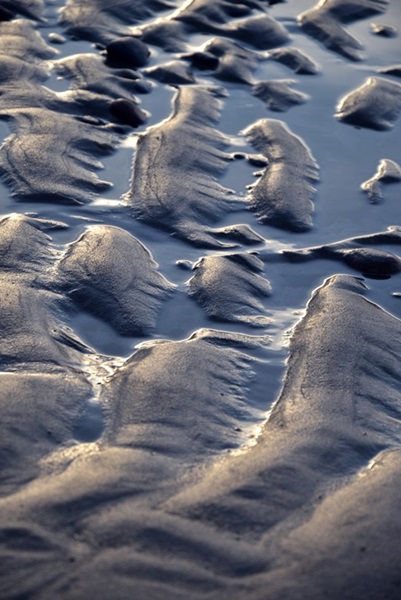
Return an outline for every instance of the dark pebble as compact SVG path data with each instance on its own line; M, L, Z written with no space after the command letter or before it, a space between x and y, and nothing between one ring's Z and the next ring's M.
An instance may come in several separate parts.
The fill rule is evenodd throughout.
M185 271L192 270L194 264L187 260L179 260L177 261L176 262L176 266L182 270L187 270Z
M110 114L121 122L125 124L135 128L141 125L145 122L147 117L145 112L134 102L130 100L124 99L118 99L113 101L110 105Z
M106 48L107 58L108 62L123 67L133 68L145 66L149 58L150 52L147 46L139 39L132 37L121 37L109 43Z
M267 166L269 164L267 159L262 155L248 155L248 161L251 165L259 168L263 168Z
M48 38L50 43L56 44L60 45L65 43L66 42L66 38L63 36L57 33L51 32L53 33L49 33Z
M392 38L397 36L398 32L396 27L390 25L378 24L371 24L371 27L372 33L383 37Z

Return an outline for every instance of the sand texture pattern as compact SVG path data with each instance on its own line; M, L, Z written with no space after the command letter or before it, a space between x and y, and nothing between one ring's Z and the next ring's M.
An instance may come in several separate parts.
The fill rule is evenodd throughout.
M0 600L399 600L401 596L401 119L400 49L401 7L399 0L6 0L0 4Z

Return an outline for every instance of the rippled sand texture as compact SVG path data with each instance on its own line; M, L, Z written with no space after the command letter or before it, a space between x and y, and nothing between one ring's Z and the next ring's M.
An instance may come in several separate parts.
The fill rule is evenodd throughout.
M398 600L401 596L401 202L401 51L400 46L401 4L395 0L190 0L15 0L0 3L0 600L185 600Z

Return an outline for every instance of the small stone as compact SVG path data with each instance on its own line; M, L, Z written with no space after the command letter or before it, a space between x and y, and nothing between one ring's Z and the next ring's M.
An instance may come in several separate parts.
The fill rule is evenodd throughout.
M53 32L51 34L50 32L48 36L49 42L50 42L54 44L63 44L66 42L66 38L60 34Z
M192 270L193 266L193 264L191 261L182 259L177 261L175 263L177 267L183 270Z
M141 125L146 121L147 117L146 113L134 102L130 100L124 99L118 99L113 101L110 105L110 113L121 122L134 128L135 128Z
M380 36L390 38L395 37L398 35L398 31L396 27L389 25L372 23L371 26L372 33L373 33Z
M248 161L251 165L259 168L263 168L267 166L268 164L268 159L262 155L248 155Z
M108 44L106 48L107 60L112 63L121 67L135 68L136 67L143 67L147 62L150 55L150 52L147 46L140 40L136 38L126 36L114 40Z

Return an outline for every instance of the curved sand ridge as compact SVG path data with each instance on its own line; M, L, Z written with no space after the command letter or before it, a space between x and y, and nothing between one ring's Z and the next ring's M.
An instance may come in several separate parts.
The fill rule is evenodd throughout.
M115 0L111 3L107 0L97 0L90 2L83 0L68 0L61 12L61 22L69 33L93 41L107 43L116 37L130 34L130 25L143 21L155 16L158 12L172 8L173 4L165 0L137 0L131 3L124 0Z
M239 436L238 424L251 418L251 409L245 405L247 387L254 374L248 367L252 361L244 352L236 349L259 347L269 340L265 338L201 330L183 342L159 341L142 345L112 378L109 390L105 392L108 404L113 406L113 416L105 438L114 444L144 449L163 456L180 459L179 465L180 471L186 463L197 462L206 455L214 454L238 445L235 441ZM193 365L198 365L195 372Z
M27 21L13 21L0 24L0 29L6 35L2 39L13 59L22 60L27 67L14 69L9 56L4 59L6 68L0 100L0 114L10 120L15 133L4 141L0 163L0 168L14 195L24 200L49 200L54 202L81 203L93 194L108 187L107 182L102 182L93 171L99 168L99 163L86 155L85 148L91 148L91 154L100 155L110 153L117 141L117 136L108 125L93 128L93 122L87 123L83 117L81 106L70 97L64 99L41 85L45 77L43 70L45 66L39 59L53 57L53 50L44 44L43 40Z
M7 550L20 577L17 588L23 594L31 580L20 550L31 546L30 565L36 565L36 587L63 598L82 597L92 589L101 595L117 583L122 597L136 589L155 598L189 593L197 599L207 590L211 597L219 597L223 588L236 597L260 597L267 585L278 597L298 598L307 595L316 599L323 593L334 599L351 588L357 598L385 572L392 578L397 561L367 551L383 537L392 536L389 515L398 508L398 495L393 492L397 481L399 451L382 452L399 444L398 337L399 321L365 299L362 281L348 276L336 276L315 293L291 341L288 372L281 395L256 444L238 457L219 459L211 470L177 495L177 458L199 458L199 448L214 450L203 434L217 430L202 426L200 418L215 419L215 407L208 417L205 401L194 404L202 411L195 419L192 406L177 411L176 393L160 412L141 395L148 389L143 378L155 371L146 362L155 361L156 370L176 364L180 384L192 385L179 364L193 364L182 347L167 342L139 350L125 365L108 391L110 403L117 402L116 417L102 447L68 460L70 467L37 480L24 490L24 504L18 508L18 495L1 500L2 512L14 515L4 531L15 541ZM210 365L226 356L223 372L228 376L234 366L226 349L233 341L206 333L186 342ZM337 570L352 555L357 565L340 578ZM324 568L325 578L319 568L306 578L304 573L310 561ZM201 395L209 386L203 375L195 389ZM347 515L357 510L358 520L346 525ZM33 518L36 524L30 531L22 524ZM156 427L155 436L144 436L146 429ZM184 428L176 426L188 417L192 420ZM63 563L70 560L70 575L66 574ZM193 389L184 395L192 405ZM74 591L67 583L74 572ZM55 578L49 581L48 570L49 563ZM373 518L375 527L364 526ZM389 582L380 589L393 589ZM334 554L339 563L329 562ZM133 392L134 404L127 399ZM159 392L156 398L169 397ZM185 434L187 441L176 436ZM305 556L305 545L311 549Z
M389 5L389 0L341 0L324 0L319 2L316 6L298 16L298 20L301 27L310 35L316 38L325 45L328 49L338 53L352 60L359 60L362 58L361 53L362 45L359 40L348 32L343 25L349 23L375 15L383 13Z
M311 199L315 191L313 184L319 180L317 163L302 140L291 132L283 122L271 119L265 119L256 123L246 130L244 134L251 144L268 159L269 165L263 172L259 180L251 188L250 196L251 206L255 211L262 222L294 231L305 231L312 226L313 203Z
M72 432L87 399L93 394L90 379L86 374L86 362L96 364L94 352L82 343L64 323L71 308L62 291L69 291L77 302L84 300L84 307L96 298L96 313L118 329L123 319L128 328L126 333L141 335L155 324L157 310L172 286L156 272L156 265L142 245L126 232L110 227L100 226L91 230L74 243L63 257L51 244L48 232L67 227L61 223L31 218L12 214L0 221L1 277L3 291L0 304L2 337L0 357L2 368L2 495L12 486L20 485L38 473L37 459L71 440ZM134 270L130 278L125 263L132 261ZM30 443L34 443L34 449L28 450ZM21 419L21 413L30 417Z
M309 303L306 315L296 327L291 339L287 373L282 392L255 446L237 458L223 461L193 490L189 489L169 505L190 506L185 509L225 527L231 527L248 535L265 530L304 504L327 479L357 471L383 449L399 443L400 393L397 389L398 369L399 321L363 297L364 285L360 279L349 276L335 276L324 284L313 296ZM394 345L385 344L391 330ZM382 383L387 391L384 399L381 395ZM388 373L392 382L383 383ZM380 329L383 342L376 337ZM375 425L379 419L381 427Z
M159 227L164 228L197 245L216 246L222 245L213 237L207 226L217 222L224 212L233 208L235 203L229 190L221 186L215 179L226 170L229 157L222 151L228 146L228 140L214 127L218 120L220 103L214 91L203 87L182 87L176 96L174 113L169 119L151 129L139 139L132 175L132 185L127 197L136 217ZM194 140L196 140L196 153L192 152Z
M386 184L391 183L395 183L401 181L401 166L391 159L382 159L379 163L376 173L368 180L361 184L361 189L366 192L371 203L377 203L382 201L383 197L380 184L382 183Z
M226 36L236 40L246 42L258 49L265 50L284 44L289 40L289 35L286 29L265 11L266 4L264 1L246 0L240 3L218 0L212 3L207 0L190 0L159 22L141 26L137 31L144 41L161 47L169 51L180 51L186 49L186 39L191 33L200 32L221 36Z
M225 256L209 256L203 258L193 266L195 273L188 283L189 293L204 309L211 318L218 321L223 321L246 323L255 327L264 327L271 321L264 313L264 308L260 298L267 297L271 294L271 287L267 279L260 274L263 270L263 262L257 257L250 254L232 254Z
M388 278L401 271L401 264L399 256L385 250L371 247L380 245L395 246L401 244L401 232L399 227L389 227L387 231L359 237L351 238L325 245L295 250L285 250L273 258L270 254L266 254L264 259L268 262L273 260L299 263L317 259L335 260L343 263L365 276L380 279Z
M221 81L241 83L252 86L253 95L263 101L268 109L280 112L284 112L297 105L303 104L309 98L306 94L293 90L290 86L296 82L292 80L275 80L259 81L253 78L253 74L257 69L259 64L274 56L274 51L268 53L254 52L228 40L220 38L214 38L203 46L199 52L187 55L196 68L203 68L202 61L207 60L207 66L212 72L213 77ZM291 64L308 61L306 55L297 55L297 49L288 49L288 53L285 53L285 49L281 49L284 54L284 62ZM215 60L210 65L210 57ZM298 65L300 71L302 72L302 67Z
M391 81L380 78L370 77L362 86L351 92L343 98L337 108L336 116L339 120L352 125L360 127L366 127L380 131L391 129L401 110L401 85Z
M60 282L62 287L77 305L110 323L121 335L134 336L142 336L150 332L155 328L158 309L160 304L172 290L173 286L157 272L157 266L149 253L137 239L121 229L99 225L93 227L85 233L73 244L59 263Z
M386 186L386 202L380 202L381 184L398 181L399 100L397 38L372 35L371 17L382 14L382 32L397 33L397 4L381 0L324 0L312 9L310 0L191 0L187 1L17 0L0 6L0 115L7 123L1 127L0 170L2 176L0 232L0 363L0 596L2 600L171 599L332 600L399 599L400 533L398 528L401 436L400 321L398 278L401 271L398 185ZM366 202L359 186L379 164L376 175L364 184L371 202ZM368 58L363 66L347 60L362 59L362 38ZM272 119L275 110L286 114L282 121ZM337 98L344 99L333 116ZM317 181L320 200L314 205Z

